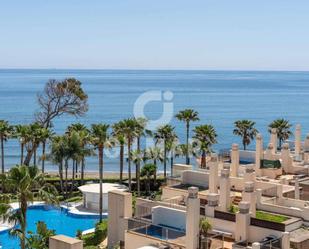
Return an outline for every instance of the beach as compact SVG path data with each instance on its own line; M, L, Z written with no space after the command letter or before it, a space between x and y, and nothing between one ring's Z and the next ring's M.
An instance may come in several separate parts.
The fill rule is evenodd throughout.
M115 172L104 172L103 175L104 179L114 179L119 178L119 173ZM99 178L99 172L90 171L86 171L84 175L85 178ZM49 171L46 173L50 176L59 176L59 172L55 171ZM123 178L128 178L128 173L123 173ZM70 178L72 174L70 173L72 172L68 172L68 177ZM79 173L76 175L80 177L81 174ZM132 176L135 176L134 172L133 174L132 172Z

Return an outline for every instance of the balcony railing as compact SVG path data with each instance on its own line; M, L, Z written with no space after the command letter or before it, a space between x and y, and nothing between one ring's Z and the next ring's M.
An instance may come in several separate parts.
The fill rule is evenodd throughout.
M180 248L185 246L185 237L186 233L183 231L177 230L177 229L159 225L155 225L148 222L146 222L139 220L133 219L129 219L128 222L128 231L140 234L140 235L152 238L156 240L159 240L163 242L172 244L180 247Z
M270 229L284 232L285 230L285 225L284 223L280 223L276 222L263 220L254 218L251 218L251 222L250 223L251 225L265 228L269 228Z
M215 218L226 220L234 222L236 221L236 215L232 213L224 212L217 210L215 210Z

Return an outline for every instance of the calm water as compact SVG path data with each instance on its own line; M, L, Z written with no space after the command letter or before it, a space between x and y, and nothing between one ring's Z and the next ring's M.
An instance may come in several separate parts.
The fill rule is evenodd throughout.
M28 231L36 232L36 223L39 221L44 221L47 225L48 229L56 230L56 234L61 234L73 237L77 236L76 235L76 231L81 230L83 231L94 227L98 220L99 219L93 218L87 218L73 217L66 215L66 212L58 209L54 209L46 210L41 206L35 207L29 208L27 214L28 218L27 220L28 224L27 227ZM0 244L3 249L15 249L19 248L19 240L15 238L9 236L8 232L4 232L0 234Z
M81 81L85 90L89 96L89 110L86 116L78 119L66 116L62 117L54 122L54 128L57 133L63 132L68 124L75 122L82 122L88 125L100 122L113 123L119 120L133 115L133 105L137 98L143 93L151 90L172 91L174 96L172 101L174 105L174 113L185 108L193 108L199 112L201 120L195 124L209 123L215 126L219 135L219 142L214 149L227 148L234 142L239 142L239 138L232 136L233 122L238 119L251 119L257 122L256 126L268 140L267 125L272 119L283 117L288 119L294 124L301 123L303 127L303 137L309 130L308 108L309 104L309 72L254 72L236 71L232 72L222 71L171 71L85 70L0 70L0 119L9 120L12 124L27 123L33 121L33 113L37 109L36 94L42 90L46 81L51 78L60 79L68 77L75 77ZM6 168L18 162L19 148L17 141L9 141L5 146ZM152 119L160 117L163 107L161 102L152 102L146 106L145 111L148 117ZM106 159L105 171L118 171L118 159ZM177 133L184 143L184 125L172 119L172 124L176 126ZM87 170L92 171L97 169L97 159L94 157L87 160ZM56 167L49 164L47 168L55 171Z

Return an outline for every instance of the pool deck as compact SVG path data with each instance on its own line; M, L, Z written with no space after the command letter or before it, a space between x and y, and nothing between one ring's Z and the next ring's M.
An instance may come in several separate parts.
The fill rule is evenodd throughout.
M69 214L79 216L97 217L99 216L99 212L92 211L87 209L83 207L82 203L73 203L75 204L65 205L66 204L61 205L61 207L67 209ZM107 217L107 212L103 212L103 217Z

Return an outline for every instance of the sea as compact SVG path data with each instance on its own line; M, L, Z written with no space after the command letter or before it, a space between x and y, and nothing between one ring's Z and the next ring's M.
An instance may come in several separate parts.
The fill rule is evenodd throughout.
M200 121L192 123L191 130L197 125L210 124L214 126L218 135L218 143L213 146L213 151L228 150L233 142L241 144L241 139L233 134L234 121L241 119L249 119L256 122L256 127L263 135L265 144L268 144L269 136L267 125L276 118L287 118L293 125L293 130L298 122L302 124L302 137L309 133L309 72L261 71L211 71L151 70L60 70L48 69L44 70L30 69L25 70L5 69L0 69L0 119L8 120L12 125L30 123L34 121L34 113L39 110L37 95L42 92L46 83L50 79L61 80L72 76L82 82L82 87L89 97L89 111L82 117L62 116L53 121L55 134L62 134L71 123L81 122L88 126L95 123L106 123L111 125L121 119L143 115L151 121L151 129L155 129L160 124L169 123L174 126L181 143L185 143L185 127L183 123L175 119L174 115L180 110L187 108L193 109L199 112ZM18 140L10 139L5 144L5 167L8 169L19 162L20 149ZM114 151L106 151L104 170L108 172L119 172L119 159L116 147ZM95 155L86 159L86 171L98 171L98 160ZM50 171L57 171L57 166L47 162L46 168ZM177 158L176 162L184 162L184 158ZM254 148L254 140L249 148ZM146 140L141 143L146 145ZM195 160L191 160L195 165Z

